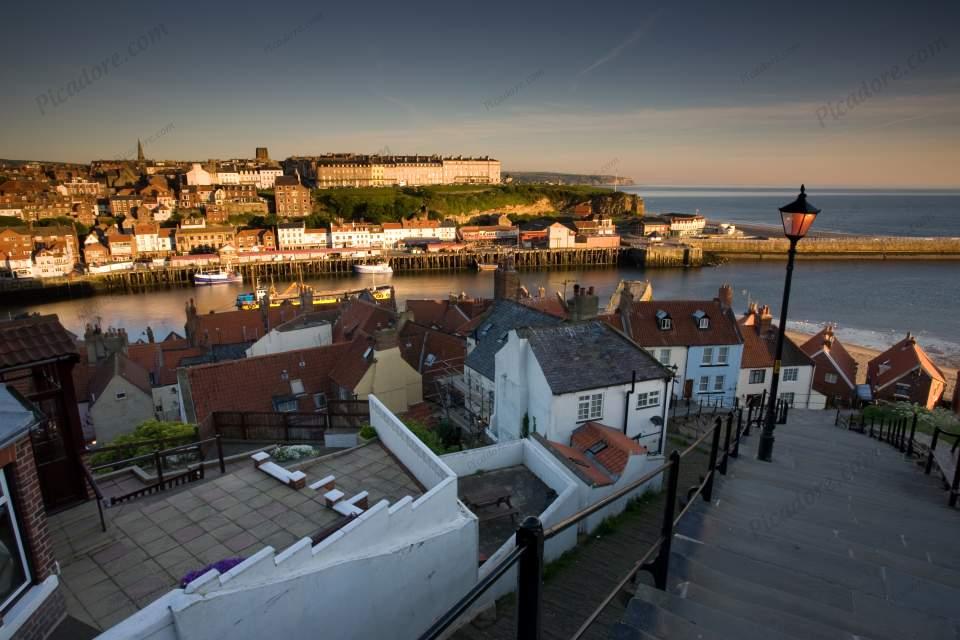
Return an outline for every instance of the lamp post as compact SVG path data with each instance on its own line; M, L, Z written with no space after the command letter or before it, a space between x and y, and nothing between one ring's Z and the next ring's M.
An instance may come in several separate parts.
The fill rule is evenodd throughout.
M787 317L788 305L797 244L808 232L820 210L806 201L805 185L801 185L801 191L796 200L779 209L785 234L790 242L783 297L776 346L775 358L767 411L759 445L758 458L763 461L771 462L774 442L774 427L776 415L776 404Z

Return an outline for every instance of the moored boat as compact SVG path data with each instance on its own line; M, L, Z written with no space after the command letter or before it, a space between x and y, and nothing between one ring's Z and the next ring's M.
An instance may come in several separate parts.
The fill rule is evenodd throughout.
M481 272L490 271L495 271L498 265L494 263L488 263L476 262L475 265L476 269Z
M197 271L193 277L194 284L197 286L221 284L229 284L242 283L243 279L241 273L221 268L219 269Z
M393 270L389 263L385 262L376 262L378 263L362 264L354 264L354 269L357 273L364 274L392 274Z

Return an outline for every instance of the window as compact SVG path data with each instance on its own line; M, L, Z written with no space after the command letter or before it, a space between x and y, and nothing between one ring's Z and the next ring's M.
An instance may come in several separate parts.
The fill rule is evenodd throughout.
M897 383L895 390L895 396L903 396L910 397L911 388L908 383Z
M275 410L282 413L289 412L296 412L298 408L298 403L296 398L287 398L287 399L274 400Z
M670 316L666 311L662 310L658 310L656 313L656 317L659 329L662 330L670 330L672 327L672 320Z
M713 361L713 347L706 347L703 349L702 360L702 365L712 365Z
M824 377L824 381L829 384L833 384L837 382L838 378L836 374L832 373L826 373Z
M705 393L709 391L709 376L701 376L699 380L699 385L698 392Z
M782 381L788 382L797 381L798 377L798 368L794 367L783 369Z
M603 393L598 394L578 395L578 400L577 421L584 421L602 418L603 408Z
M638 393L637 398L637 403L636 408L639 409L655 406L659 404L659 390L650 392Z
M749 374L749 384L761 384L765 382L765 369L758 369L756 370L751 370Z
M20 533L5 477L5 472L0 469L0 489L3 493L0 497L0 542L4 551L0 556L0 610L4 609L22 592L29 586L31 580L24 547L20 537Z
M325 411L327 408L327 401L325 393L315 393L313 397L315 409L318 411Z
M795 396L794 392L789 392L780 394L780 398L785 402L791 407L793 407Z
M725 376L720 375L715 377L714 384L714 391L723 391L724 389Z
M126 393L124 392L117 392L115 395L116 400L124 400L126 397Z
M291 393L295 395L300 395L304 393L304 387L303 383L301 379L291 379L290 382Z
M659 352L659 361L664 365L670 365L671 357L671 349L661 349Z
M728 364L729 348L727 347L720 347L718 350L718 354L717 363L720 364Z

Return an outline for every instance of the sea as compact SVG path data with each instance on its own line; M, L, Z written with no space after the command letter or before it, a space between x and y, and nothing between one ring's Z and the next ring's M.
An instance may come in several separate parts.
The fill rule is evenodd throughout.
M946 366L960 367L960 261L810 261L800 260L795 268L787 328L813 334L825 323L836 323L841 341L882 350L910 331L931 356ZM733 286L738 314L751 302L770 305L775 317L779 317L785 272L783 262L733 261L719 266L690 269L647 269L627 267L522 272L521 280L532 293L542 288L548 295L571 293L573 285L594 286L604 305L620 279L651 281L654 299L711 299L724 282ZM823 210L814 223L818 231L875 235L960 236L960 191L920 191L847 189L807 190L810 201ZM232 310L236 294L253 289L251 283L196 288L188 287L54 301L26 306L0 304L0 314L11 316L25 311L56 313L67 328L81 335L87 323L99 321L102 326L125 327L132 340L145 338L148 325L159 338L171 330L182 334L187 301L194 298L200 312ZM698 212L712 220L755 225L779 225L778 207L792 200L799 189L655 187L634 186L620 189L643 196L647 213ZM314 278L308 282L322 292L388 283L394 284L400 306L409 298L442 298L452 294L490 297L493 293L493 274L461 271L383 276L349 276Z

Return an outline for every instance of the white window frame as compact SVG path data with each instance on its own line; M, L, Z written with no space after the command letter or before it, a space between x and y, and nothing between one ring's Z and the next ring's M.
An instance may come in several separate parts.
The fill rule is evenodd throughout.
M705 393L709 392L709 384L710 380L709 376L701 376L698 382L698 393Z
M17 545L17 549L25 576L24 583L15 589L0 605L0 611L5 611L22 593L32 585L32 576L23 541L21 535L20 528L13 502L10 498L10 491L6 479L6 469L0 469L0 490L2 494L0 498L0 507L6 508Z
M799 372L799 367L784 367L781 380L785 382L795 382L798 380Z
M795 392L785 392L780 395L780 399L786 402L790 407L794 407L795 397Z
M660 391L658 390L647 392L639 392L637 397L636 410L658 406L660 400Z
M824 382L828 384L833 384L837 383L838 379L837 373L826 372L824 376Z
M753 369L749 371L749 384L763 384L767 381L765 379L766 369ZM759 377L759 380L754 378Z
M716 393L716 391L723 391L725 382L725 376L719 375L714 378L714 385L713 389Z
M660 363L666 366L671 365L671 349L659 349L659 359Z
M729 347L719 347L717 357L717 364L727 364L729 360Z
M713 347L704 347L702 354L702 359L701 364L707 366L713 365Z
M603 393L595 393L593 394L586 394L578 395L577 400L577 422L584 422L602 419L603 413Z

